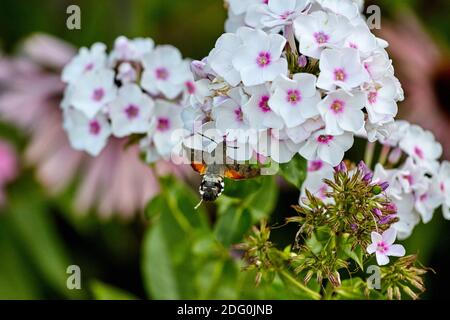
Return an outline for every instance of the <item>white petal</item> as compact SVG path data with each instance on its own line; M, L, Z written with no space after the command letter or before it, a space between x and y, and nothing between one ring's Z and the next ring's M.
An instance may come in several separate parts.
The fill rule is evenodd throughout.
M382 241L382 235L378 234L380 233L375 232L371 232L371 240L373 244L376 244Z
M391 245L386 253L387 255L391 256L400 257L405 256L406 252L404 247L402 245L398 244L393 244L395 245Z
M390 245L394 243L396 239L397 235L397 232L395 228L389 228L389 229L383 232L382 237L384 242Z
M389 263L389 259L388 256L385 255L378 252L376 252L376 258L378 265L383 266L388 264Z
M376 252L377 246L376 244L370 244L367 248L367 253L372 254Z
M326 145L322 145L318 147L318 155L320 159L324 161L333 166L336 166L343 160L344 156L344 152L342 149L334 147L330 144L330 146Z

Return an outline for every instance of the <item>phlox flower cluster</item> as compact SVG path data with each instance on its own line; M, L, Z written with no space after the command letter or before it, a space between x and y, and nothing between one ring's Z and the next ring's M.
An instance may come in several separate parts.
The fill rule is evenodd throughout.
M435 211L441 207L444 219L450 219L450 161L439 162L442 152L442 147L435 139L432 133L423 129L416 125L412 125L405 121L396 121L387 127L387 138L381 137L379 141L382 145L380 159L373 172L368 169L367 178L371 178L372 183L386 186L384 191L394 206L395 214L391 217L399 220L391 226L397 231L398 239L404 239L410 236L414 228L421 221L426 224L431 220ZM306 180L302 187L301 200L305 197L306 189L315 196L325 202L331 200L326 196L330 189L324 180L333 178L334 168L320 159L308 162L308 172Z
M64 98L61 104L64 114L64 127L74 148L78 150L83 150L96 157L107 146L108 138L112 136L120 138L137 135L142 148L150 162L169 157L172 150L171 133L182 127L181 117L183 97L192 91L194 85L188 61L183 59L178 49L169 45L155 46L153 40L140 38L131 40L120 36L115 42L113 49L108 55L105 44L97 43L90 48L81 48L78 54L67 64L62 73L62 79L67 85Z
M214 130L214 136L223 136L228 143L235 145L229 156L236 160L263 159L269 158L280 163L289 162L296 153L311 161L320 160L332 166L337 166L354 143L354 136L363 134L375 140L383 136L386 126L392 124L397 113L397 102L403 99L403 92L386 51L387 43L372 34L359 10L359 6L351 0L252 0L240 1L228 0L229 18L226 25L227 32L220 37L207 57L192 64L195 80L195 89L182 113L185 127L193 136L199 131ZM204 141L197 144L188 139L190 147L205 148Z
M398 236L402 239L409 237L415 227L419 222L428 223L432 218L435 211L441 206L444 219L450 219L450 161L439 162L442 152L442 147L435 139L432 133L416 125L412 125L405 121L396 121L393 126L392 134L387 138L380 141L384 146L384 150L388 156L386 165L379 163L375 166L374 179L384 180L388 182L390 187L386 190L388 197L397 205L399 222L393 225L399 232Z

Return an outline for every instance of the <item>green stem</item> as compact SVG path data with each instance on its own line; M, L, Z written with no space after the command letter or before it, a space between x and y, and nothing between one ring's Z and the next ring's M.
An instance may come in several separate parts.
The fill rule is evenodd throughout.
M323 299L326 300L330 300L334 292L334 288L330 281L328 282L324 290Z
M375 143L367 142L365 153L365 162L368 168L371 168L371 166L374 154L375 148Z
M391 147L387 145L384 145L381 152L379 159L379 163L384 166L388 157L389 153L391 149Z
M282 276L293 285L299 289L305 292L311 299L316 300L320 300L322 296L318 293L309 288L305 285L298 281L287 272L288 271L282 270L278 270L279 274Z
M166 189L166 185L164 181L164 177L162 177L156 173L156 170L152 167L153 172L158 179L160 188L160 192L163 196L173 217L186 234L191 235L195 234L195 230L192 226L189 221L182 213L179 209L175 199L170 193L170 191Z

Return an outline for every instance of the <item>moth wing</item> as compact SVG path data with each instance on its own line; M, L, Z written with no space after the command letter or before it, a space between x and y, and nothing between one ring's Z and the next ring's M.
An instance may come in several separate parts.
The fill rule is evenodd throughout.
M261 172L260 168L259 168L245 164L229 164L225 166L224 176L231 179L237 180L241 180L248 179L260 176Z
M191 163L191 166L193 170L197 172L201 175L203 175L205 174L207 170L207 166L205 164L201 163Z

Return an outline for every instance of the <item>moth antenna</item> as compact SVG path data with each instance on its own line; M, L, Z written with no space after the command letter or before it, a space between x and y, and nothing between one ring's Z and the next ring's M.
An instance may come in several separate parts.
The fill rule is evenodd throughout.
M194 210L196 210L200 207L203 202L203 199L201 199L199 203L194 207Z

